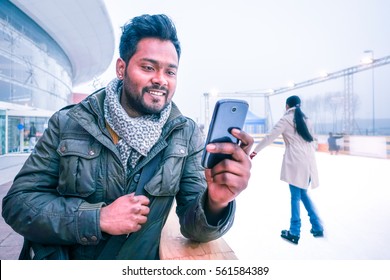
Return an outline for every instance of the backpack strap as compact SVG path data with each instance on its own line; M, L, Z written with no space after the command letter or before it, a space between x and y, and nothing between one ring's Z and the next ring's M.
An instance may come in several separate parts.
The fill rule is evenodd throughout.
M106 260L115 259L118 253L123 245L127 239L129 235L118 235L116 236L111 236L107 242L97 258L101 260ZM160 152L146 164L143 168L141 172L140 179L139 179L135 193L136 195L140 195L144 193L144 187L147 182L151 179L162 157L162 152Z

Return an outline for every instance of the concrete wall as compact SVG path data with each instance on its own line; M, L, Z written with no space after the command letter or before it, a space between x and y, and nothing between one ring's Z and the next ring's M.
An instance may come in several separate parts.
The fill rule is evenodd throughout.
M382 158L390 158L389 156L390 148L389 150L390 137L380 136L349 136L349 154L354 155L373 157Z

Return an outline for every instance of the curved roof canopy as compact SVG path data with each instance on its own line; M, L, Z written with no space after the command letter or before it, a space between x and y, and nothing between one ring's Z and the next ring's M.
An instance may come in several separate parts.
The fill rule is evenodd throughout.
M103 0L15 0L9 0L16 6L31 18L55 40L63 50L69 59L73 69L73 86L90 81L95 77L103 73L109 66L113 57L115 45L115 39L112 24Z

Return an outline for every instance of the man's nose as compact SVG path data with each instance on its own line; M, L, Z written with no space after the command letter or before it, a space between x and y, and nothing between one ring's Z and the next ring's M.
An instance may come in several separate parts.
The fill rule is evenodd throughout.
M158 84L160 86L167 86L168 84L168 82L163 71L157 71L152 80L153 84Z

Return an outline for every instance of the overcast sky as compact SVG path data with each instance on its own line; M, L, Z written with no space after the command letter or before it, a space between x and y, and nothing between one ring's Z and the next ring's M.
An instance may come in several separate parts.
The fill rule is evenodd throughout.
M203 93L214 91L226 93L239 92L263 92L267 89L284 87L291 81L297 83L320 76L321 72L334 72L360 64L366 50L372 50L376 59L390 55L390 0L329 0L325 1L307 0L248 0L236 1L226 0L166 1L106 0L106 5L111 17L118 41L121 26L132 17L142 14L166 13L175 21L182 47L182 54L178 76L179 81L174 100L180 107L182 112L200 122L204 120L204 104ZM343 78L317 86L290 92L271 98L271 106L274 119L281 116L285 98L295 93L306 99L309 95L331 92L344 92ZM390 118L385 104L389 104L390 88L390 83L386 77L390 77L390 64L375 69L375 82L376 116ZM366 71L354 76L354 92L359 95L361 104L358 115L369 117L372 111L372 71ZM264 114L263 98L250 98L250 109L258 115ZM106 83L115 76L114 63L101 77L101 82ZM114 61L119 56L115 52Z

